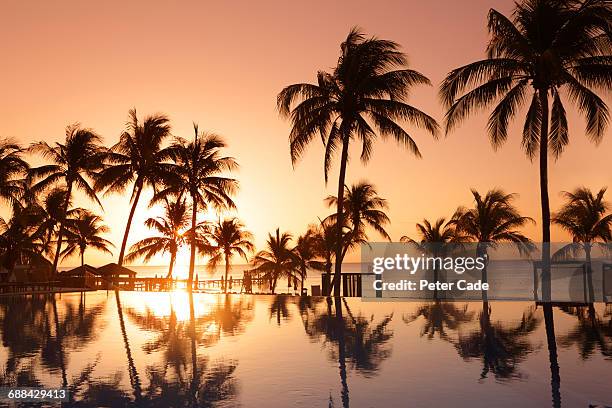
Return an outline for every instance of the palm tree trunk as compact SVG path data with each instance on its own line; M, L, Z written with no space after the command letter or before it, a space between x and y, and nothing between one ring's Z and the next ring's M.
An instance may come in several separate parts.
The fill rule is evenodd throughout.
M588 295L588 303L594 302L594 292L592 272L592 268L591 249L590 243L585 243L586 263L586 273L587 277Z
M68 210L68 208L70 201L72 189L72 182L69 182L67 188L66 198L64 203L62 217L60 221L60 227L59 229L57 243L52 272L56 276L58 272L59 256L60 256L62 240L64 231L66 215Z
M176 257L176 253L172 253L171 256L168 273L166 277L167 279L171 279L172 278L173 268L175 263Z
M84 265L84 251L81 251L81 266L83 269Z
M128 363L128 372L131 385L133 389L133 393L136 401L140 401L141 395L142 390L139 377L133 358L125 326L125 322L123 316L121 303L119 295L119 290L115 288L115 293L116 303L121 331L123 339L126 356Z
M53 311L55 324L55 334L56 340L58 344L58 350L59 354L60 364L62 379L62 387L66 388L68 384L67 377L67 373L65 363L64 353L63 346L63 337L62 332L60 327L59 318L56 301L55 294L51 294Z
M188 284L190 289L192 288L192 283L194 274L195 266L196 244L196 226L197 206L197 202L194 194L192 194L192 209L191 232L192 232L191 237L190 265L189 268Z
M342 236L342 230L344 222L344 214L343 210L344 198L344 189L347 163L348 159L348 151L349 141L348 137L344 136L341 157L339 179L338 184L337 207L337 238L335 256L335 272L334 277L330 286L330 291L333 286L334 296L340 296L340 282L342 266L342 251L343 247Z
M549 302L543 304L544 319L546 331L551 375L551 393L553 405L551 405L555 408L561 407L560 380L560 371L559 367L554 324L552 304Z
M302 271L301 281L300 290L300 295L304 294L303 293L304 287L304 281L306 274L306 268L303 268Z
M543 243L542 254L542 301L551 301L551 279L550 256L550 210L548 188L548 125L549 119L548 92L547 88L538 90L541 108L541 123L539 161L540 169L540 187L541 203L542 225L542 239Z
M229 261L229 257L227 251L225 254L225 285L224 292L227 293L228 285L228 277L230 266Z
M118 265L122 266L126 247L127 241L133 218L143 187L141 180L137 180L134 186L135 195L130 211L125 229L121 247L118 261Z
M338 355L339 371L341 382L341 399L343 408L349 408L349 392L347 380L346 357L345 332L344 331L344 321L342 313L342 305L339 297L334 297L335 309L335 321L337 333L336 333L338 340Z

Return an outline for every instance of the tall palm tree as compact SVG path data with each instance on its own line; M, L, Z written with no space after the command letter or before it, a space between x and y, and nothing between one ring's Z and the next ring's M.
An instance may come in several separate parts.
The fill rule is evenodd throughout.
M23 179L27 174L29 167L28 163L22 158L23 149L17 144L8 139L2 139L0 142L0 198L11 204L17 201L23 191Z
M487 47L487 58L451 71L441 85L440 95L448 110L445 118L446 132L450 131L472 112L497 103L489 117L487 132L494 148L501 146L507 138L509 123L528 99L530 100L523 131L522 146L530 159L534 159L539 152L541 209L542 213L542 239L544 243L550 243L550 214L548 188L548 163L549 149L555 158L559 156L569 142L567 117L561 96L563 92L587 118L586 136L597 144L602 139L609 121L608 106L594 91L608 91L612 80L612 40L610 24L612 17L612 4L604 0L573 1L525 0L516 5L511 19L491 8L488 17L488 27L491 38ZM550 299L550 245L543 245L543 296Z
M136 109L131 109L125 131L121 135L120 140L112 147L107 155L106 167L101 172L95 186L97 190L106 190L104 194L113 193L123 193L129 185L133 185L130 198L131 206L126 225L119 255L118 264L123 265L127 241L133 217L143 189L149 186L155 189L158 185L166 180L170 174L170 164L166 163L168 158L167 151L162 147L163 143L170 134L171 129L168 118L164 115L158 114L147 116L141 123L138 119Z
M114 246L111 242L101 236L101 234L109 233L110 229L103 222L101 217L86 210L79 210L74 221L66 224L66 248L61 252L62 260L78 252L80 256L81 266L85 266L84 257L86 249L90 247L99 251L112 255L110 248Z
M125 261L130 262L142 257L146 263L154 256L160 253L170 253L170 259L169 268L166 278L171 279L178 251L186 242L188 234L187 231L190 225L189 208L185 199L180 198L175 201L167 201L165 204L165 213L163 217L148 218L144 224L149 228L157 231L159 235L142 239L131 246L130 251L125 257Z
M166 197L170 195L188 194L191 198L192 214L191 222L193 231L196 231L198 210L204 210L210 208L219 210L236 208L231 196L237 191L238 185L237 180L224 176L224 172L228 172L237 169L238 165L233 157L221 156L221 150L227 145L222 138L214 134L200 132L197 124L194 124L194 140L188 141L178 138L168 149L169 156L174 162L172 172L177 180L155 195L159 197ZM189 282L192 283L195 267L197 238L194 233L191 237L191 247L189 273Z
M320 264L317 260L319 255L317 252L317 231L313 228L309 228L305 233L297 238L296 243L292 250L292 255L300 276L300 294L302 294L304 289L304 282L307 277L307 272L309 268L318 269Z
M361 161L367 162L370 158L377 133L384 138L391 136L400 144L407 147L419 158L420 153L414 139L396 122L403 119L435 136L438 132L438 125L433 118L405 102L409 89L415 84L431 84L428 79L419 72L406 68L407 62L405 54L401 52L399 44L392 41L366 37L358 28L352 28L341 47L341 54L332 73L321 71L317 73L317 84L301 83L288 86L281 91L277 98L277 105L280 115L291 118L292 128L289 138L291 158L294 165L302 155L307 145L316 137L321 135L325 146L324 171L326 183L334 154L341 148L337 201L337 237L334 294L339 297L342 250L342 230L343 226L344 190L350 142L356 138L362 143Z
M385 212L388 208L387 201L379 196L374 186L364 181L361 181L349 187L345 185L345 199L343 203L343 217L350 229L349 236L352 242L356 244L367 241L366 227L372 228L384 238L390 241L390 237L383 227L391 222ZM338 205L338 198L334 196L330 196L325 200L329 207ZM341 264L349 247L344 245L342 253ZM330 216L335 223L338 214L334 214Z
M296 276L296 266L291 252L290 243L292 236L288 233L280 233L278 227L274 235L268 233L268 238L266 244L266 249L258 252L252 260L254 267L253 271L263 273L265 278L270 280L272 294L274 294L278 279L284 276L290 279Z
M604 199L606 188L601 188L597 194L585 187L580 187L571 192L563 192L566 202L554 217L552 221L570 234L574 244L570 244L560 249L555 255L561 256L566 255L579 249L585 251L587 266L587 276L589 299L593 300L594 292L592 277L591 258L592 247L598 243L606 243L612 241L612 214L606 214L611 206Z
M209 270L214 270L223 261L225 265L225 285L224 290L227 294L228 284L227 286L229 272L231 268L231 260L232 256L237 255L248 261L248 257L247 252L254 251L253 236L237 218L230 218L222 221L219 219L217 223L213 225L208 234L208 250L211 257L208 263Z
M32 144L31 150L40 154L45 158L51 160L52 164L43 165L29 170L33 179L40 179L34 186L35 191L41 191L62 182L66 188L66 194L62 210L62 217L59 223L59 230L57 236L57 245L53 265L53 274L57 272L65 226L66 215L68 211L69 204L75 187L83 191L85 195L102 207L90 182L96 178L97 171L101 169L104 153L100 148L101 138L92 129L80 127L79 123L66 127L66 135L64 143L57 142L52 146L43 141Z

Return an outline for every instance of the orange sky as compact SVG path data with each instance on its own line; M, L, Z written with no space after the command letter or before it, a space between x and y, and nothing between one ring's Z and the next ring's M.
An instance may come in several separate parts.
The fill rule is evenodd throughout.
M277 227L301 234L308 224L329 213L321 200L336 189L337 167L328 187L323 184L322 147L316 142L293 171L288 152L289 123L279 118L275 110L275 95L287 84L315 80L316 70L331 68L336 62L340 45L351 26L359 25L368 33L399 42L409 56L410 66L428 76L436 86L416 88L409 102L441 120L444 113L436 97L438 84L450 69L483 57L487 39L486 14L491 6L507 14L514 2L477 0L436 2L407 1L291 2L109 1L99 2L65 1L41 2L4 2L0 16L0 137L12 137L25 144L37 140L57 141L63 137L65 125L77 121L100 132L109 146L116 142L132 106L140 113L164 112L172 118L173 134L191 137L193 120L201 127L225 136L230 146L228 152L239 160L241 189L237 198L238 214L255 234L258 247L262 247L267 233ZM486 115L473 116L447 138L435 142L423 132L406 127L418 143L424 157L419 161L393 143L377 143L371 162L365 168L359 161L357 148L347 174L349 183L366 177L390 203L391 237L415 233L414 223L423 219L450 215L457 206L471 204L470 186L482 191L497 186L520 194L517 203L525 214L539 219L538 167L527 160L520 148L521 121L516 122L506 146L494 153L484 132ZM568 102L571 144L559 161L550 165L551 207L555 210L561 201L558 192L583 184L594 189L611 184L612 137L610 130L599 147L591 144L584 135L584 123ZM128 211L127 198L115 195L104 199L106 221L113 230L109 238L119 246ZM144 200L136 217L130 243L144 236L143 220L150 216ZM88 263L96 264L112 259L93 252L85 254ZM541 238L536 226L526 231L535 239ZM553 229L553 240L566 238Z

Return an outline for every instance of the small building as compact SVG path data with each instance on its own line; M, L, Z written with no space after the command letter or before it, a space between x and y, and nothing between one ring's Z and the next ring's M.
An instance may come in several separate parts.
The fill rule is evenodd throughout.
M130 269L119 265L115 263L110 263L98 268L96 274L101 277L105 279L110 280L118 278L135 278L137 273Z

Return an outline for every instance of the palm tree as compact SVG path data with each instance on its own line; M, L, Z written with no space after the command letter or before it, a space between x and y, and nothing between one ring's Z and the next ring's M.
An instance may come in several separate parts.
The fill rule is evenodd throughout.
M62 210L62 216L59 223L59 230L57 236L57 245L53 265L53 274L57 272L68 209L74 187L80 189L92 200L102 206L96 195L95 189L91 185L89 180L97 177L97 171L101 169L103 156L104 155L99 146L101 139L92 129L80 127L79 123L66 127L66 137L64 143L56 143L52 146L42 141L32 145L31 150L40 153L45 159L50 159L53 163L34 168L29 171L34 179L41 178L33 187L35 191L42 191L60 182L64 183L66 190L66 194Z
M520 215L513 202L517 195L512 193L508 194L499 189L494 189L487 192L484 197L475 189L471 189L474 200L474 208L458 208L455 217L456 230L463 240L470 240L478 243L479 256L487 256L487 248L495 248L497 244L503 242L512 244L522 253L527 253L533 250L533 242L518 230L527 224L536 222L531 218Z
M157 114L145 117L141 123L138 119L135 107L129 111L129 119L126 125L126 130L121 134L120 139L109 151L106 158L107 165L101 172L95 186L97 190L106 190L104 194L113 193L123 193L129 185L133 185L130 198L131 206L125 229L118 260L119 265L123 264L127 241L133 218L141 194L144 188L148 186L155 188L169 177L170 164L164 162L168 159L166 150L162 148L162 144L170 134L169 120L165 115Z
M43 248L42 237L37 227L38 221L38 212L29 207L23 208L15 204L11 218L7 221L0 217L0 265L8 271L7 277L12 272L17 264L48 263L42 254Z
M346 197L343 204L343 217L350 229L349 237L353 244L363 243L367 241L366 227L370 226L384 238L391 241L390 237L383 227L391 222L385 212L388 208L387 201L379 196L374 186L364 181L362 181L349 187L345 185L345 193ZM329 207L338 205L338 198L334 196L330 196L325 200ZM345 245L342 252L341 263L349 248ZM330 216L334 223L337 219L337 213Z
M472 321L474 312L469 311L466 304L459 308L455 303L449 302L442 302L438 300L431 302L424 303L418 306L415 312L401 317L407 325L422 317L424 319L420 335L425 336L431 341L437 334L440 339L447 341L452 341L449 335L448 330L459 332L462 325Z
M57 234L60 223L63 219L64 215L64 204L66 200L67 190L62 187L56 187L47 193L40 205L40 223L38 227L44 238L45 253L49 254L53 253L51 246L53 236ZM72 208L67 211L65 221L68 223L75 218L76 212L81 209Z
M606 214L610 207L604 198L606 188L600 189L598 193L594 194L587 187L580 187L571 192L562 192L567 201L553 218L552 221L570 234L574 244L570 244L559 250L555 255L562 256L580 249L584 251L586 256L589 298L593 301L594 291L592 278L591 257L592 247L598 242L605 243L612 241L612 214Z
M525 0L516 4L512 20L491 8L488 17L488 27L491 38L487 48L487 58L451 71L441 85L440 95L448 110L445 120L447 134L474 110L487 107L499 101L489 116L487 131L494 149L500 146L506 141L509 123L528 98L530 102L523 131L522 146L530 159L535 158L539 150L541 207L542 213L542 239L544 243L543 258L543 296L550 299L550 214L548 190L548 158L550 149L554 158L559 156L569 142L567 118L561 97L563 91L586 117L586 136L597 144L602 139L609 121L609 112L605 103L594 90L608 91L612 80L612 37L610 33L610 20L612 16L612 5L606 0L572 1Z
M295 245L292 250L292 256L299 272L301 285L300 294L302 294L304 289L304 282L307 277L307 271L309 268L318 269L321 263L317 261L318 256L317 249L317 231L313 228L309 228L306 233L298 237Z
M415 156L420 157L420 153L414 139L396 122L403 119L437 137L438 125L433 118L405 102L409 89L415 84L431 84L428 79L419 72L406 68L407 62L405 54L401 52L399 44L392 41L366 37L358 28L352 28L341 47L341 53L335 68L331 73L320 71L317 75L317 84L301 83L288 86L281 91L277 98L277 107L281 115L291 119L292 129L289 137L291 158L295 165L308 144L316 137L321 135L325 146L324 171L326 183L334 154L341 148L337 201L337 237L334 294L339 297L342 253L342 230L344 223L344 190L350 142L356 137L362 144L361 160L366 163L370 158L377 133L384 138L391 136L400 144L409 148Z
M158 198L186 193L190 196L192 209L191 228L195 232L197 225L197 213L199 209L204 210L210 207L219 210L235 208L235 204L230 196L234 194L239 186L237 180L224 176L223 172L235 170L238 166L234 158L221 155L221 149L227 146L221 137L213 134L201 133L198 128L197 124L194 124L194 139L189 142L179 138L168 148L169 157L174 161L172 171L177 180L155 195ZM197 237L195 233L191 237L191 247L189 273L189 282L192 282L194 273L197 242Z
M277 227L275 235L269 234L266 244L266 249L258 252L252 260L254 267L253 271L263 273L265 278L270 280L271 284L271 291L274 295L278 279L284 276L290 279L296 275L296 268L290 247L289 247L292 236L288 233L281 233Z
M146 238L139 241L131 246L130 251L125 257L125 261L130 262L142 257L146 263L154 256L160 253L170 253L170 259L169 269L166 278L171 279L178 251L186 243L186 239L188 235L187 230L190 224L189 209L185 199L180 198L175 201L167 201L165 204L165 213L163 217L148 218L144 224L149 228L157 231L159 235Z
M416 225L420 238L415 240L407 236L402 236L399 241L415 245L419 250L429 253L433 256L443 258L454 249L453 243L460 244L464 239L457 230L456 225L456 213L448 222L443 218L438 218L433 225L429 220L424 219L422 224L418 222ZM438 281L438 269L436 265L434 269L434 281ZM437 289L434 292L434 299L437 299L438 294Z
M102 252L112 255L110 248L115 246L111 242L100 235L110 232L108 226L104 225L101 217L81 208L77 213L77 217L71 222L66 224L66 247L61 253L63 260L78 252L80 256L81 266L84 266L84 255L87 248L90 247Z
M225 265L225 285L224 290L227 294L228 284L227 286L229 272L231 267L231 259L233 255L238 255L248 261L247 252L254 251L253 236L236 217L231 219L220 220L212 227L208 234L209 242L209 253L211 256L208 263L209 270L214 270L222 260Z
M0 198L5 200L10 204L17 201L23 191L23 178L27 173L29 169L29 165L22 157L23 149L17 144L8 139L2 139L0 142Z
M488 264L488 249L497 247L499 243L509 243L514 245L522 255L531 252L534 248L532 241L518 230L528 223L536 223L529 217L521 216L518 210L513 204L516 194L507 194L498 188L488 191L484 197L474 189L470 189L474 199L474 207L469 209L463 208L457 209L455 216L456 229L463 241L473 241L477 243L477 256L487 258ZM486 263L482 273L482 281L487 283L487 268ZM483 299L486 300L487 293L483 290Z
M483 302L482 312L480 312L478 329L467 334L460 334L458 339L455 343L455 347L459 355L465 360L480 359L482 363L481 379L486 378L491 371L497 380L504 380L515 377L521 377L517 373L519 364L537 348L529 341L529 335L537 329L542 319L536 316L533 306L524 312L520 321L512 325L491 321L491 307L487 302Z

